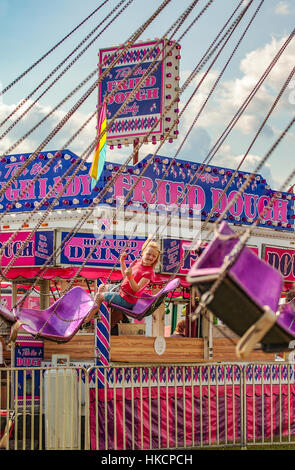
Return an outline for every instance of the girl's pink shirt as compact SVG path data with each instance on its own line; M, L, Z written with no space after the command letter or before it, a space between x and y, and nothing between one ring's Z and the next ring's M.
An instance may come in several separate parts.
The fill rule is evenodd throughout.
M132 274L134 279L137 283L143 278L149 279L151 282L154 278L154 270L153 266L145 266L142 264L142 260L138 260L132 267ZM147 286L139 291L135 292L131 287L127 278L122 281L119 292L120 296L130 303L135 304L143 291Z

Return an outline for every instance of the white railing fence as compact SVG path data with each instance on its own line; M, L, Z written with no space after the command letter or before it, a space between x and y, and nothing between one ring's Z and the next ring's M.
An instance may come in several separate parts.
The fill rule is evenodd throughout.
M211 448L229 446L247 447L260 444L295 444L295 365L287 362L236 364L232 363L206 364L141 366L135 365L100 367L78 367L74 365L61 367L0 368L0 401L1 405L0 424L0 448L10 450L84 449L129 450Z

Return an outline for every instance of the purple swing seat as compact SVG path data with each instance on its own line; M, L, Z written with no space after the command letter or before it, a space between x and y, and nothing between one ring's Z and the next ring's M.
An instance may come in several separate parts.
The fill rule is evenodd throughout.
M132 310L123 307L116 304L112 302L109 303L110 307L116 308L130 317L139 320L149 315L158 308L171 291L172 292L179 286L180 282L180 278L175 278L167 283L160 291L153 295L143 293L139 299L134 306Z
M250 248L244 246L234 262L228 269L225 277L216 289L213 299L208 304L209 310L220 319L233 331L239 336L243 336L247 330L261 318L265 311L265 307L271 310L277 317L276 322L265 335L262 339L262 349L266 352L288 350L288 345L295 337L295 326L290 327L290 316L295 315L290 306L283 311L278 312L280 298L283 286L283 278L279 272L252 252ZM239 240L238 238L224 239L220 238L216 235L192 267L187 276L187 281L196 286L201 295L210 289L219 276L225 257L230 254L232 250ZM234 234L226 222L222 222L219 228L219 235L229 235Z
M1 305L0 310L0 316L4 321L12 326L17 322L20 322L22 329L29 334L60 343L68 342L77 332L87 316L96 305L93 299L85 290L80 287L75 287L59 299L47 309L43 310L24 308L16 308L12 313Z
M280 327L287 331L294 339L295 337L295 299L292 299L291 301L287 303L280 306L279 311L277 318L277 322Z

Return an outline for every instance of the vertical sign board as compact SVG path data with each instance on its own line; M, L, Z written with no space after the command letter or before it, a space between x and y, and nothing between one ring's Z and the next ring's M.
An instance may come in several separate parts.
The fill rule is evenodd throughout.
M107 133L107 144L112 145L131 144L137 139L141 141L160 140L171 124L177 120L178 113L177 102L166 112L164 111L174 99L179 88L179 52L180 46L174 42L165 40L158 41L144 42L130 46L122 57L109 72L100 84L99 93L99 105L101 105L106 95L109 95L107 106L107 118L110 122L133 91L140 81L140 86L134 95L114 120ZM122 48L107 48L99 51L99 70L100 76L121 52ZM178 137L177 122L168 138L174 139ZM147 139L147 135L155 124L156 126Z
M167 273L170 274L174 273L183 274L187 274L194 263L199 257L194 250L190 252L184 248L191 243L188 241L173 239L163 239L163 259L162 263L163 267L163 273Z
M39 341L32 338L31 336L19 335L15 346L14 357L14 367L19 368L15 374L17 391L15 391L15 395L19 404L26 403L26 404L39 403L40 395L40 370L33 371L35 367L40 367L44 356L44 346L43 341ZM27 370L21 370L25 368Z

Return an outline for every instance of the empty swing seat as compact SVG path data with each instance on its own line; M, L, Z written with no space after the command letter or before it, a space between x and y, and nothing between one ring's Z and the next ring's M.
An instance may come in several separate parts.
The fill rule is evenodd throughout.
M121 311L128 316L137 320L140 320L146 316L150 315L152 313L161 305L165 298L179 286L180 282L180 278L175 278L167 283L160 291L153 295L143 293L134 306L131 310L123 307L112 302L107 303L109 306Z
M17 324L17 331L20 327L28 334L60 343L68 342L77 332L87 316L96 305L93 299L85 290L80 287L75 287L59 299L47 309L43 310L24 308L15 308L12 313L2 306L0 308L0 317L7 323L13 327Z
M280 306L279 311L277 317L277 323L282 329L286 331L291 335L294 340L295 338L295 299L294 299L289 302L281 305Z
M279 313L278 308L283 285L283 278L279 272L252 252L250 248L244 246L234 261L227 270L226 274L214 293L213 297L207 304L209 310L220 319L235 333L241 337L249 332L254 325L258 325L258 329L263 330L258 322L262 322L265 333L260 340L260 347L266 352L284 351L288 349L290 343L295 337L295 327L290 328L291 321L287 321L291 314L290 310ZM205 249L199 258L190 270L186 280L196 287L201 295L208 291L219 277L226 256L230 254L232 250L239 240L238 238L222 239L222 235L228 236L234 234L226 222L222 222L219 228L219 232ZM270 322L267 326L265 322L267 312Z

